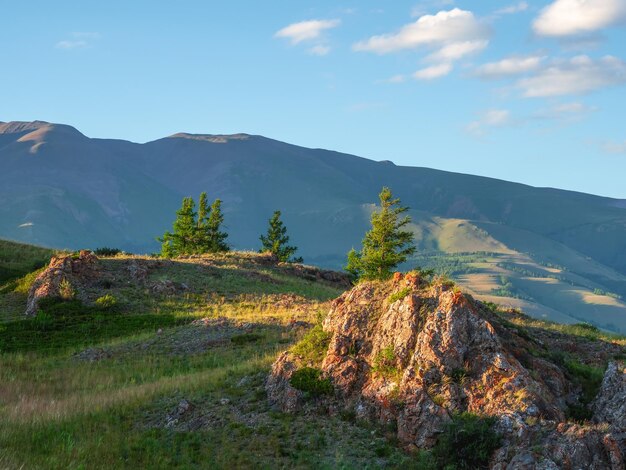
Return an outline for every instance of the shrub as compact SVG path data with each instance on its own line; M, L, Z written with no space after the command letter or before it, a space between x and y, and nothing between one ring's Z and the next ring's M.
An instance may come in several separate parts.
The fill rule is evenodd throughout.
M411 289L410 287L406 287L394 293L389 296L387 300L389 304L391 304L399 300L401 300L411 293Z
M463 368L456 368L452 370L451 375L450 375L453 381L458 384L464 384L466 380L467 380L469 375L469 371L467 369Z
M308 332L306 334L292 349L293 353L302 357L306 360L314 362L321 362L323 359L331 339L331 334L324 331L321 324L318 324Z
M123 252L120 249L116 248L105 247L101 247L94 250L94 254L97 256L108 257L112 257Z
M452 421L447 424L437 443L433 449L433 455L437 462L438 468L469 469L475 469L486 468L491 454L501 445L501 437L492 429L496 419L492 417L483 417L469 413L453 415Z
M589 420L592 414L589 405L596 396L600 388L603 378L604 373L603 369L578 362L572 359L565 359L564 366L574 379L582 388L582 394L579 399L580 404L570 405L567 412L568 417L576 421L582 421Z
M321 378L321 370L309 367L305 367L294 372L290 380L290 384L295 388L315 397L323 395L327 395L332 393L333 389L330 379L326 378Z
M61 281L59 285L59 294L62 299L66 300L70 300L74 299L76 295L76 291L68 280L64 278Z
M385 377L393 376L398 374L398 369L396 366L396 358L394 348L392 345L386 347L379 352L374 359L373 371Z
M110 294L106 294L106 295L99 297L95 302L96 306L101 308L105 310L111 309L117 306L117 298L114 296Z

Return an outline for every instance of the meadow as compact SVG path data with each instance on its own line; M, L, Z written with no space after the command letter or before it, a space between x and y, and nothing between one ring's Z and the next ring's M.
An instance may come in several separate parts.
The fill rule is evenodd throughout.
M412 460L386 439L383 432L341 417L291 416L275 412L268 408L263 381L277 355L295 342L328 311L329 301L342 291L329 285L288 275L274 268L254 265L254 254L230 254L209 259L181 260L151 272L148 282L170 281L188 286L186 290L171 294L155 294L145 287L121 283L103 287L89 295L98 296L104 292L118 300L114 306L102 307L72 302L43 305L36 318L20 317L25 301L25 288L32 276L13 284L0 295L4 308L0 315L0 468L250 468L370 468L406 466ZM100 260L105 270L116 274L130 258L118 257ZM182 403L188 403L190 409L183 417L176 414Z

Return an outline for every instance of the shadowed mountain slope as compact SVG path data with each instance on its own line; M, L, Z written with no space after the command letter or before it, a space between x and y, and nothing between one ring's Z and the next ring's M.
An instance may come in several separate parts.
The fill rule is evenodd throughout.
M294 243L306 261L338 268L346 251L360 242L380 188L386 184L410 207L421 252L437 253L486 252L498 254L471 270L487 269L492 281L501 275L493 266L517 262L520 256L535 267L550 266L566 277L573 273L585 279L577 281L586 294L595 290L626 295L626 201L555 189L539 188L494 179L423 168L403 167L325 150L303 148L255 135L198 135L182 133L144 144L108 139L90 139L69 126L37 122L0 124L0 237L62 248L113 246L132 251L154 251L159 248L154 238L171 227L172 218L183 196L196 196L203 191L223 201L230 243L236 248L258 248L258 238L273 210L281 209ZM533 292L505 297L519 301L534 301ZM517 277L500 265L515 282Z

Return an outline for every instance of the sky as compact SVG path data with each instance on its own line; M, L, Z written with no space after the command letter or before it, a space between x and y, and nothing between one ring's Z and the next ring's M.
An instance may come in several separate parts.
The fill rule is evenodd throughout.
M274 1L144 0L0 1L0 121L41 120L72 125L88 136L145 142L180 132L215 134L246 132L308 147L332 149L378 160L390 160L399 165L418 166L487 176L534 185L562 188L626 199L626 0L513 0L333 1L280 0Z

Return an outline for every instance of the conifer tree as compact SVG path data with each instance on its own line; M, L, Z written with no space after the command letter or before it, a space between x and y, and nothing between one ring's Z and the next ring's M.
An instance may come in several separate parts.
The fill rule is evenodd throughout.
M229 247L225 240L229 235L221 230L224 219L221 209L221 199L216 199L212 205L208 206L207 194L204 192L200 195L197 214L194 200L189 197L184 198L181 208L176 213L176 218L173 224L173 231L165 233L159 240L162 244L160 256L167 257L195 254L211 253L228 251Z
M409 231L403 229L411 220L409 216L400 217L409 209L400 205L400 200L393 197L391 190L385 186L379 195L381 208L371 215L372 228L367 232L362 243L362 249L359 253L353 249L348 253L348 261L345 269L358 279L386 279L391 277L393 269L406 260L408 256L415 252L415 246L413 240L413 234Z
M204 222L207 218L209 214L210 209L208 205L208 200L206 192L201 192L198 205L198 227L202 226Z
M209 251L208 218L210 213L210 209L206 192L202 192L199 199L198 206L197 229L195 239L197 253L204 253Z
M162 256L167 257L192 254L196 252L197 238L197 215L195 211L195 203L191 197L184 197L181 208L176 213L176 219L173 225L173 233L167 232L159 240L162 244Z
M286 234L287 230L280 218L282 213L279 211L275 211L272 217L269 221L269 225L267 233L265 236L261 235L260 239L262 243L262 248L259 252L269 252L275 256L281 261L286 262L301 262L302 258L291 259L297 250L297 247L289 246L289 236Z
M211 252L213 253L229 251L229 246L225 241L228 236L227 232L222 232L221 229L224 219L221 209L221 199L216 199L211 206L209 210L209 214L204 227L203 226L204 235L206 238L206 252Z

